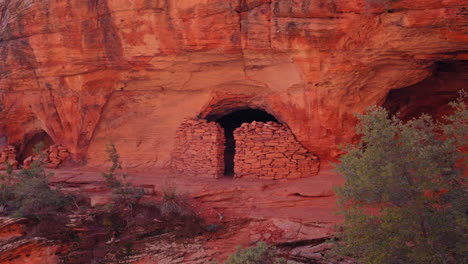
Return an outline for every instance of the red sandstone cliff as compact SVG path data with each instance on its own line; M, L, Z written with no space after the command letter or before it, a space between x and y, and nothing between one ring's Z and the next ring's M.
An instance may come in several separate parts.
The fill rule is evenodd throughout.
M361 112L369 105L386 103L394 107L407 101L388 102L387 94L393 89L408 87L418 96L430 95L452 97L454 91L466 86L466 65L468 42L466 37L467 5L464 0L402 0L383 5L368 4L363 0L197 0L168 0L162 1L126 0L51 1L3 0L0 4L0 46L1 132L9 143L24 148L25 137L41 130L46 131L57 144L63 144L72 154L75 160L97 165L105 159L104 144L111 140L117 145L126 166L164 166L168 164L176 130L184 118L224 114L234 109L247 107L264 109L289 126L299 141L311 151L323 158L338 155L337 146L354 138L354 112ZM430 103L434 101L429 98L413 101ZM452 65L450 72L444 65Z

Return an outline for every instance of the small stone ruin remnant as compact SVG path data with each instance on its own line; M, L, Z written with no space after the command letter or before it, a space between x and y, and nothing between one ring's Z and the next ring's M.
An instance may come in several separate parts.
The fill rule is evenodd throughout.
M317 175L319 168L319 161L318 157L311 153L298 142L289 128L281 124L273 122L254 122L250 123L243 123L239 128L234 131L234 136L236 144L236 153L234 163L235 178L255 178L266 179L299 178Z
M44 150L43 149L43 154L45 159L44 162L46 163L46 167L55 169L62 165L64 161L69 160L67 159L71 156L68 150L63 146L59 144L55 144ZM31 168L31 163L34 161L39 159L39 155L34 155L26 158L23 163L24 168L28 169Z
M286 179L292 179L318 175L320 162L317 156L310 152L298 142L289 128L282 124L274 122L260 122L254 121L250 123L244 123L234 131L235 148L234 161L234 178ZM172 167L176 170L189 176L218 178L224 175L225 161L225 146L226 138L223 130L217 122L209 122L205 119L185 120L176 132L175 149L172 154Z
M17 168L19 163L18 162L16 159L17 153L16 148L13 146L9 145L5 147L4 147L3 151L0 154L0 170L6 170L7 166L7 163L11 165L13 169L16 169Z
M203 177L218 178L223 176L224 170L224 156L225 142L224 131L218 123L214 122L209 122L204 119L199 119L195 120L187 119L182 124L176 132L175 149L172 154L172 167L176 170L187 175Z

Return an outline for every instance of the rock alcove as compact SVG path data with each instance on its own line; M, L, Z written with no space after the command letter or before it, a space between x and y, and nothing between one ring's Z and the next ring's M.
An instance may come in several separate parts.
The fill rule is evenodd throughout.
M465 89L468 79L466 73L468 70L468 61L437 61L432 67L432 73L427 78L416 84L406 87L390 90L382 106L389 111L391 115L395 115L404 120L408 120L419 117L422 114L427 114L438 120L443 120L443 116L449 114L452 110L448 103L454 101L458 96L459 91Z
M42 130L35 130L31 132L27 133L23 140L23 144L20 145L19 149L19 153L16 157L18 162L17 163L22 165L22 167L27 169L31 168L32 163L40 158L44 158L43 162L47 168L57 168L69 159L70 155L69 151L61 144L56 144L54 140L49 136L47 132L41 129ZM41 149L36 150L37 146L42 143ZM42 154L34 153L37 151L43 152ZM16 148L13 148L15 153L16 153Z
M24 143L22 147L19 149L21 149L19 157L18 157L20 162L23 162L26 158L34 155L34 149L36 145L42 142L43 146L43 149L46 149L55 144L52 138L43 130L37 130L39 131L34 131L29 133L25 135L24 139Z

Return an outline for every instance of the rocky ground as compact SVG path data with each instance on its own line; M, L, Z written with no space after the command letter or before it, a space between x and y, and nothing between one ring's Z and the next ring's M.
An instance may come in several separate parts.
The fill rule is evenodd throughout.
M218 179L194 179L162 170L149 172L130 171L128 179L134 186L142 186L145 190L145 199L158 199L164 189L175 187L178 194L186 194L191 203L205 220L214 227L212 232L208 232L190 239L179 240L166 234L146 238L136 243L130 261L137 263L206 263L210 261L222 261L239 246L250 247L261 240L277 246L281 255L288 256L290 263L325 263L323 255L331 246L325 242L333 232L333 225L342 220L335 213L335 198L332 187L342 184L343 180L333 172L331 165L325 164L318 176L293 180L237 180L228 178ZM24 218L15 220L4 218L0 227L0 263L56 263L61 251L66 250L65 246L39 238L23 238L23 232L28 223ZM95 206L104 205L110 202L111 194L106 188L99 170L90 168L54 170L55 174L51 180L51 185L61 185L64 192L80 192L90 197L91 205Z

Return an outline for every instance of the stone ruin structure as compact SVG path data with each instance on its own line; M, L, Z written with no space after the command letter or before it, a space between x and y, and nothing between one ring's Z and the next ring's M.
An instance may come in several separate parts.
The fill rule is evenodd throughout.
M202 117L213 109L234 109L238 105L267 109L287 125L299 142L324 160L335 160L342 152L338 146L351 143L358 138L353 128L358 121L353 113L363 113L369 105L383 105L393 113L400 113L406 120L427 111L436 116L445 115L447 103L457 97L457 91L466 88L468 65L466 27L466 1L450 0L414 1L365 1L306 0L236 1L215 0L205 1L129 1L84 1L80 0L54 1L39 0L31 1L0 1L0 88L0 137L7 138L6 144L20 146L31 131L43 130L70 151L75 162L93 167L107 167L105 146L110 140L117 146L123 162L133 168L165 167L170 163L175 144L173 133L185 118Z
M235 171L236 177L243 178L277 179L286 178L299 178L316 175L319 170L319 161L318 157L311 153L300 144L295 138L291 131L285 126L281 124L273 122L255 122L249 123L245 123L233 132L236 144L235 167Z
M298 142L290 130L285 125L274 122L258 122L254 121L250 123L244 123L234 131L235 146L234 167L234 178L282 179L287 178L291 179L317 175L319 168L319 158L311 153ZM176 146L172 156L172 166L175 170L188 175L200 177L221 178L225 173L226 159L225 132L217 122L208 122L206 119L185 120L176 132Z
M172 167L180 172L188 175L215 178L222 176L224 171L224 147L225 139L223 130L219 124L214 122L209 122L203 119L197 120L186 120L179 128L176 133L176 146L173 152Z
M70 155L69 151L63 146L59 144L55 144L43 150L43 154L45 155L45 159L44 162L46 163L46 167L55 169L62 165L65 161L69 159ZM31 163L40 158L36 155L34 155L26 158L23 163L23 167L27 169L31 168Z
M6 162L7 163L11 165L13 169L16 169L17 168L19 163L18 162L16 159L17 152L15 147L10 145L6 146L5 146L3 150L0 154L0 170L6 170L7 166Z
M59 144L55 144L43 150L44 157L44 161L47 168L57 168L61 166L65 161L69 159L70 155L69 151L63 146ZM6 163L10 164L14 170L19 167L19 163L17 159L17 151L14 146L8 145L3 150L0 154L0 170L6 170L7 167ZM38 155L34 155L26 157L23 162L23 167L30 170L32 162L39 159Z

